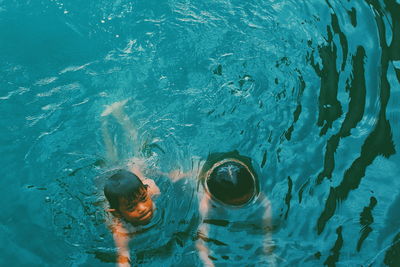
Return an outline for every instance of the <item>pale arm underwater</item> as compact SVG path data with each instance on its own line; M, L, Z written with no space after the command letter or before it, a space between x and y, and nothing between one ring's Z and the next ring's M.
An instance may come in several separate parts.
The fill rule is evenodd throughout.
M112 115L123 128L125 133L125 138L127 139L127 143L131 143L133 147L132 148L133 153L136 157L138 155L139 147L137 130L132 123L127 115L123 112L123 108L128 101L128 99L120 101L107 106L101 114L102 124L102 129L103 137L106 147L106 153L107 159L113 161L117 160L117 156L116 149L113 145L113 142L110 135L108 131L108 116Z
M134 150L136 153L137 145L137 133L129 119L122 111L123 106L126 104L127 100L116 102L106 107L101 115L102 129L102 133L106 149L106 160L112 164L118 163L118 154L108 129L108 117L110 114L114 116L118 122L122 125L126 133L126 138L131 140L134 146ZM110 226L117 251L117 255L116 262L118 267L131 267L130 260L129 243L131 239L126 230L121 223L119 219L115 214L116 210L110 209L107 211L112 213L114 217L112 221L112 225ZM142 175L137 163L136 167L141 177Z
M199 237L196 241L196 247L198 251L199 255L200 258L204 265L205 266L209 267L213 267L215 266L211 259L209 257L209 250L206 243L204 239ZM201 200L199 204L199 211L203 219L206 217L209 211L210 207L210 201L209 196L205 194L206 195L203 195ZM208 236L209 228L209 226L203 223L199 226L199 235L206 237Z
M271 203L267 197L263 194L259 197L263 198L263 213L262 222L265 233L262 245L264 253L267 258L268 266L275 267L277 266L276 261L276 256L273 252L274 247L274 243L271 232L272 230L272 212ZM210 252L206 242L209 230L209 226L203 223L199 228L199 234L201 237L196 240L196 247L198 251L200 258L205 266L209 267L213 267L215 266L209 256ZM210 197L205 194L202 198L199 204L199 211L203 220L208 215L210 208Z
M124 228L121 224L121 223L116 220L118 219L115 219L114 224L112 227L112 231L114 240L117 250L117 265L120 267L131 267L130 260L129 245L130 237L126 232Z
M274 249L275 244L272 238L272 206L270 200L262 193L260 197L263 198L263 207L264 211L263 218L263 226L265 233L263 241L263 250L265 254L267 257L268 266L275 267L277 266L276 261L276 256L273 251Z

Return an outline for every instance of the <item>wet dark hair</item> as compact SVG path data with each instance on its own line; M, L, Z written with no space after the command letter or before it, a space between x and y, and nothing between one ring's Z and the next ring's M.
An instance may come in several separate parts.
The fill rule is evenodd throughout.
M116 173L109 177L104 187L104 193L109 203L111 209L114 209L118 211L119 207L119 199L122 198L126 199L129 201L137 199L140 195L140 194L148 187L142 183L138 176L126 170L118 170Z
M238 162L229 160L214 168L206 179L207 188L212 197L225 204L236 206L240 206L248 203L253 198L256 193L257 187L254 175L251 172L251 170Z

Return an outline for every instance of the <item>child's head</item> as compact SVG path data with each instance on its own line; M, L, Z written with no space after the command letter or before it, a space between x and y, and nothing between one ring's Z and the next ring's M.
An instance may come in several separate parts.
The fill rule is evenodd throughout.
M147 185L144 185L140 179L134 173L124 170L119 170L109 178L104 188L104 193L108 201L113 214L121 217L134 224L145 224L149 222L153 214L153 202L147 191Z
M211 169L208 172L205 182L211 196L221 202L229 205L238 206L245 205L251 200L252 200L256 193L256 180L251 170L241 161L234 159L226 159L213 165Z

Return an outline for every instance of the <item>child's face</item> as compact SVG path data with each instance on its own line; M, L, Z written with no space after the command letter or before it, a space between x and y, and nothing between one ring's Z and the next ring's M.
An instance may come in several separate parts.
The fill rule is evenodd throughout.
M124 219L134 224L138 224L143 225L148 223L151 219L153 215L153 202L146 189L140 194L138 198L132 201L122 198L119 201L119 210L120 214L124 217Z

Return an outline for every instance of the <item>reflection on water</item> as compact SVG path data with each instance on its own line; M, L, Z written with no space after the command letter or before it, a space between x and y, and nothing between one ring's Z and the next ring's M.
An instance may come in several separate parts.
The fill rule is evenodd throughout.
M1 215L0 234L3 241L1 263L5 265L80 265L113 266L115 251L111 236L105 226L101 177L110 166L105 163L99 115L106 104L129 98L125 111L138 127L144 153L152 166L164 171L179 168L190 171L211 152L237 150L242 154L251 157L261 180L261 190L271 201L273 209L273 237L278 266L317 265L340 266L400 266L400 233L398 229L400 201L398 157L400 80L400 4L394 0L340 1L202 1L198 3L178 0L165 1L64 2L60 0L38 1L11 1L0 2L0 78L0 130L3 199L5 206ZM153 243L151 248L137 248L137 261L146 266L201 266L194 244L199 223L193 185L189 182L179 184L174 190L166 183L160 188L166 192L165 220L171 223L150 234L166 242ZM247 265L262 266L263 259L250 244L259 242L260 230L248 220L251 211L243 221L230 218L203 222L215 229L206 238L221 247L211 253L216 266L235 266L240 250L251 251ZM116 125L110 129L123 159L127 159L133 154ZM244 232L248 240L240 249L232 242ZM174 197L187 192L189 200Z

